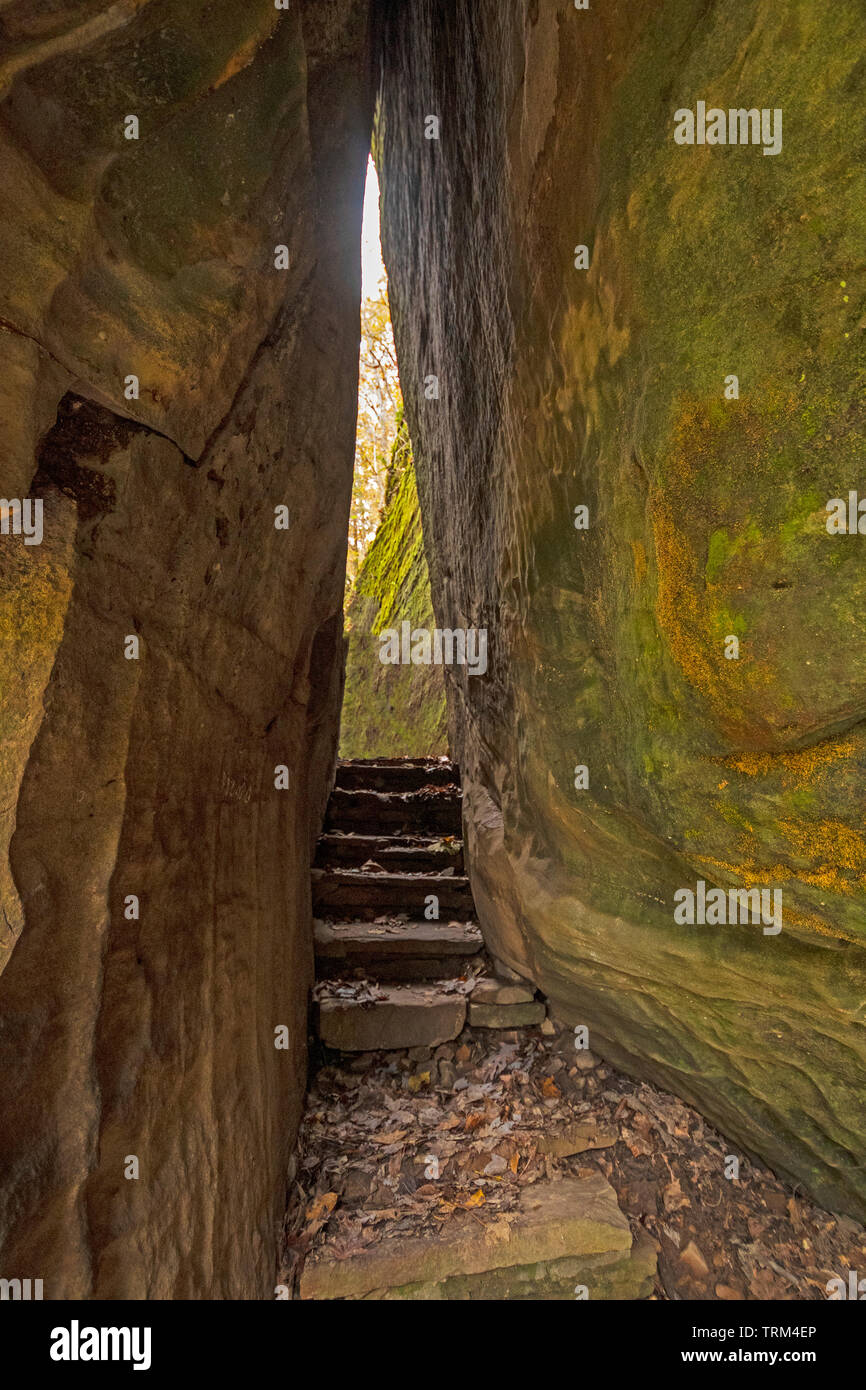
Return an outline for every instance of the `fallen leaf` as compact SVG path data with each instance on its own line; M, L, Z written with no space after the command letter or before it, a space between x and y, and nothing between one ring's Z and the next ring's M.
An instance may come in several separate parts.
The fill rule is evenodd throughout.
M715 1288L716 1297L724 1301L742 1301L743 1295L732 1287L723 1283L718 1283Z
M623 1128L623 1136L633 1157L646 1156L651 1156L654 1152L652 1144L632 1131ZM687 1205L687 1199L685 1199L679 1205Z
M664 1189L663 1198L664 1207L667 1212L672 1212L690 1206L690 1200L682 1193L679 1179L675 1179Z
M389 1145L398 1143L406 1137L407 1131L404 1129L400 1130L396 1130L380 1135L371 1136L374 1143L385 1145Z
M701 1251L694 1242L690 1241L682 1251L679 1258L681 1262L695 1278L702 1281L706 1280L709 1274L709 1269Z
M339 1195L335 1192L326 1192L317 1196L307 1207L305 1220L314 1220L326 1211L332 1211L336 1205Z
M335 1207L338 1200L338 1194L334 1192L328 1192L318 1196L308 1206L305 1215L305 1224L310 1225L317 1224L317 1229L321 1229L328 1217Z
M505 1159L500 1155L494 1154L483 1168L482 1170L485 1175L494 1176L504 1173L507 1169L507 1164Z
M437 1131L448 1131L461 1126L463 1122L462 1117L458 1114L451 1114L444 1119L437 1127Z

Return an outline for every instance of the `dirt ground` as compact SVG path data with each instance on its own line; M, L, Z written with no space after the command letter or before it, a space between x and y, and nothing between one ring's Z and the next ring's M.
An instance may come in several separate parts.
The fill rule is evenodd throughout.
M338 1256L386 1239L426 1233L432 1241L450 1222L481 1221L516 1207L522 1188L543 1178L600 1170L611 1183L635 1233L648 1231L659 1245L655 1299L825 1300L828 1279L866 1268L866 1230L852 1220L820 1209L764 1168L752 1163L691 1108L654 1086L629 1079L588 1053L575 1051L573 1034L547 1022L543 1027L506 1032L467 1028L453 1044L350 1058L320 1055L312 1080L297 1153L297 1186L287 1224L285 1280L295 1278L307 1252L325 1241ZM727 1155L739 1156L739 1177L725 1177Z

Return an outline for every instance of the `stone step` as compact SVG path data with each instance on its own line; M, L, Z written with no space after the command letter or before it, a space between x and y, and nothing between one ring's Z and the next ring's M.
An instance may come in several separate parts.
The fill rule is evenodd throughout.
M469 998L467 1020L470 1026L497 1029L509 1029L530 1026L540 1026L546 1015L546 1008L543 1002L535 1000L535 989L528 981L515 982L501 979L493 975L481 975L476 980Z
M545 1005L539 1001L521 1003L501 1004L477 1002L470 1002L468 1009L468 1021L470 1026L497 1029L508 1029L529 1026L538 1026L543 1022L546 1015Z
M314 925L317 977L334 978L355 969L376 980L390 982L445 978L462 974L471 959L479 954L484 944L480 929L472 923L407 922L397 926L372 922L325 923L317 921Z
M633 1243L628 1222L618 1205L613 1188L599 1172L585 1177L565 1177L535 1184L524 1189L516 1212L487 1214L483 1205L466 1214L465 1221L450 1220L436 1238L408 1237L380 1242L348 1254L325 1244L307 1258L300 1280L301 1299L575 1301L578 1288L585 1287L589 1301L644 1299L652 1292L656 1260L656 1244L646 1235Z
M359 831L368 834L385 833L417 835L429 834L462 836L462 797L458 789L438 791L426 790L403 793L393 793L335 788L330 797L325 822L325 830Z
M460 874L464 867L462 841L455 837L447 843L440 837L382 836L340 833L330 833L322 836L317 844L316 867L359 866L371 859L386 869L407 872L431 872L451 866Z
M416 791L426 786L459 785L459 773L455 765L447 760L353 760L340 762L337 767L335 786L342 789L359 790L365 789L392 792Z
M499 978L495 975L483 974L475 982L471 997L474 1004L506 1006L525 1004L533 1002L535 998L535 988L528 981L520 980L515 982Z
M457 765L451 760L445 756L437 757L431 755L412 757L407 756L391 757L381 755L370 758L352 758L339 760L338 766L356 766L360 767L389 766L428 767L432 765L448 765L457 771Z
M313 910L316 916L349 918L359 909L390 910L424 918L429 896L438 898L440 916L466 920L476 916L468 877L461 875L378 873L349 869L312 869Z
M447 992L437 985L383 984L358 990L358 997L347 998L325 993L314 1006L314 1020L318 1037L329 1047L346 1052L368 1052L420 1046L437 1046L456 1037L463 1028L466 1015L466 996L459 991Z

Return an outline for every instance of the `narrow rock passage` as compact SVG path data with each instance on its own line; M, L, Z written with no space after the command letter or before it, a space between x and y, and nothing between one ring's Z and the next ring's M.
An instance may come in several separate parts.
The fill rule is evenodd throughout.
M358 1226L321 1242L305 1263L298 1290L303 1298L449 1299L574 1298L579 1287L596 1298L635 1298L651 1292L655 1246L643 1237L636 1246L612 1188L601 1173L557 1174L524 1190L517 1182L502 1184L503 1173L516 1180L521 1156L510 1134L520 1115L486 1117L482 1104L514 1077L519 1039L541 1025L554 1032L533 986L501 967L498 975L485 952L463 859L460 775L449 760L352 760L340 764L312 879L318 984L314 993L314 1023L326 1057L355 1054L339 1063L350 1080L368 1070L374 1086L384 1078L386 1105L349 1102L361 1130L346 1132L338 1106L333 1139L346 1147L338 1157L342 1191L321 1191L306 1211L301 1248L324 1229L342 1194L345 1215L354 1196ZM472 1055L471 1035L477 1031L490 1053L476 1086L458 1072ZM404 1141L418 1119L431 1130L420 1151L407 1160ZM416 1213L433 1220L400 1222L400 1204L409 1192L420 1194ZM599 1142L591 1124L571 1135L571 1153ZM451 1093L458 1107L446 1116L433 1096ZM386 1245L375 1239L395 1217L399 1221ZM403 1084L420 1111L407 1110L401 1095ZM501 1147L491 1154L483 1141L492 1134Z
M327 1046L349 1052L437 1045L457 1037L467 1019L467 1001L471 1021L504 1028L542 1022L545 1010L528 985L500 980L485 969L482 940L463 858L459 772L448 759L349 760L340 764L313 873L313 897L317 975L315 1012L318 1036Z
M651 1085L634 1081L576 1044L572 1032L550 1017L528 981L501 978L484 949L463 861L458 770L444 759L341 763L314 872L317 973L315 1008L319 1045L295 1162L294 1204L289 1214L282 1281L300 1299L519 1300L627 1299L816 1300L828 1297L828 1280L846 1277L866 1260L866 1231L848 1218L822 1210L748 1158L682 1101ZM431 896L439 902L440 919L424 918ZM723 1176L735 1157L737 1178Z

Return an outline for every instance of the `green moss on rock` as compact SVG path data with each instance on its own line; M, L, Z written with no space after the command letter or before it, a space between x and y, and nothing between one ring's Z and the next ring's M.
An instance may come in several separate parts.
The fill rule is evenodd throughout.
M381 128L385 248L439 614L484 613L492 629L491 677L467 693L452 687L452 724L464 788L464 821L473 889L489 947L534 980L564 1020L588 1025L601 1055L692 1100L733 1140L836 1209L863 1214L866 845L862 837L866 581L860 537L827 534L825 502L862 486L866 425L862 5L845 0L827 9L808 0L747 0L736 6L681 0L639 6L608 0L597 19L579 24L541 6L509 30L493 0L476 0L470 27L458 8L417 35L418 17L391 20ZM700 879L726 887L775 887L784 895L784 932L765 938L758 924L680 927L672 915L675 891ZM784 109L784 150L768 159L755 147L676 146L673 115L702 99L709 107ZM476 86L451 107L442 160L429 168L408 135L415 94L397 70L406 50L430 72L471 71ZM420 392L430 362L448 387L434 409ZM485 43L504 55L500 65L466 62ZM575 243L590 245L589 269L571 270ZM589 507L589 529L574 529L575 504ZM588 788L574 787L575 764L589 767ZM736 374L739 398L724 394Z
M413 463L407 429L402 421L391 458L384 510L378 531L361 567L345 611L348 648L340 747L342 757L405 756L441 755L447 753L447 730L443 674L440 666L386 665L380 661L380 633L408 621L415 629L435 626Z

